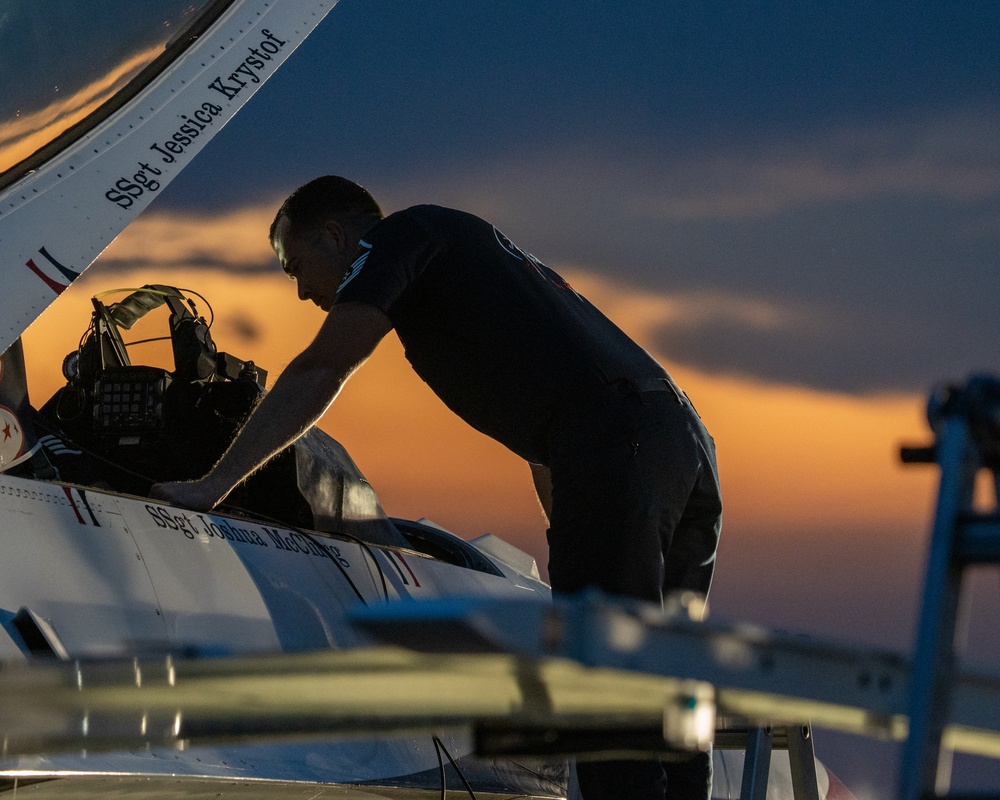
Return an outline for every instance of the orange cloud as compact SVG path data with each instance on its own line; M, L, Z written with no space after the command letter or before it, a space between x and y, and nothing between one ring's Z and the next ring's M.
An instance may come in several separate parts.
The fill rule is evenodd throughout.
M101 259L144 266L159 270L205 263L237 270L249 268L257 269L263 264L277 263L268 241L267 232L280 203L279 199L274 204L246 207L207 218L202 215L169 211L141 216L107 248Z

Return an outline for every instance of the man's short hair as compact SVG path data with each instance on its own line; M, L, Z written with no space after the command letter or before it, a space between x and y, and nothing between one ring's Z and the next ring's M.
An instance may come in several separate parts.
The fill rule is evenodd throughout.
M269 240L273 245L278 222L284 216L288 221L288 230L295 235L300 235L318 227L330 219L337 218L360 224L375 222L383 218L382 210L371 194L364 188L350 180L337 176L325 176L315 179L295 190L284 202L274 218L269 233Z

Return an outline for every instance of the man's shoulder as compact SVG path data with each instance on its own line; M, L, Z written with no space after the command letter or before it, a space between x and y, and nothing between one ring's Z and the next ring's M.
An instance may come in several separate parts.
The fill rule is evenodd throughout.
M377 242L447 242L478 232L492 228L489 223L468 212L433 204L422 204L395 211L376 224L362 239L362 245L372 246Z
M418 222L434 223L442 225L467 223L475 221L482 223L486 221L469 212L434 204L418 204L389 214L382 222L387 222L399 220L412 220Z

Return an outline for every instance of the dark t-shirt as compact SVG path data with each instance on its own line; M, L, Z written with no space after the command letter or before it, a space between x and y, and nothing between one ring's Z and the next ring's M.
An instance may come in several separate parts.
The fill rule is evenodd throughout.
M668 377L651 357L553 271L517 247L490 223L467 213L434 206L417 206L391 215L374 226L361 241L358 256L341 285L337 302L357 301L375 306L388 315L416 372L453 411L471 425L531 462L547 463L546 433L552 417L596 396L603 386L621 379L648 381Z

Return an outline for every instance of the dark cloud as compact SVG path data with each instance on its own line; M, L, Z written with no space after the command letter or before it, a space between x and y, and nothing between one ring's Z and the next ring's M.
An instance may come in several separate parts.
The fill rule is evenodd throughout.
M572 264L659 293L711 293L813 314L813 325L759 329L723 314L682 329L663 329L665 352L704 367L842 390L923 389L931 381L977 369L998 370L1000 334L992 299L1000 294L996 255L1000 250L1000 83L1000 5L983 0L955 5L930 2L769 4L641 2L466 3L459 0L361 2L341 0L323 24L194 165L163 193L160 206L227 208L282 199L289 190L322 172L344 173L370 186L389 210L422 201L459 206L491 218L520 244L552 264Z
M400 205L427 199L474 209L490 217L518 243L554 265L572 264L659 294L712 294L771 306L796 320L795 326L753 327L731 302L682 329L663 329L664 352L693 365L844 391L920 390L938 379L960 377L973 370L1000 371L1000 330L993 304L1000 287L995 253L1000 252L1000 149L984 132L1000 117L959 113L897 125L862 127L775 142L768 151L724 151L679 164L658 153L583 154L570 151L456 174L438 175L391 189L390 198Z
M228 180L220 184L217 171L187 176L185 202L244 202L246 186L270 187L278 194L325 168L384 180L529 154L587 145L608 150L650 148L682 159L693 153L746 142L765 145L776 136L825 130L846 120L892 120L929 108L994 105L1000 96L1000 49L994 46L1000 26L1000 5L984 0L948 6L926 0L914 3L734 4L723 0L695 4L646 0L625 4L589 1L467 3L462 0L429 0L418 5L395 0L377 3L341 0L323 23L210 148Z
M960 331L942 340L939 327L930 322L906 317L883 310L823 307L815 316L799 320L795 325L757 326L721 313L706 319L697 325L663 325L657 336L658 351L675 361L702 369L836 391L859 393L893 390L924 391L939 381L963 379L969 372L1000 370L995 343L969 348Z
M221 325L225 339L238 338L242 344L248 344L258 342L262 335L260 325L250 313L244 313L231 316L222 321Z

